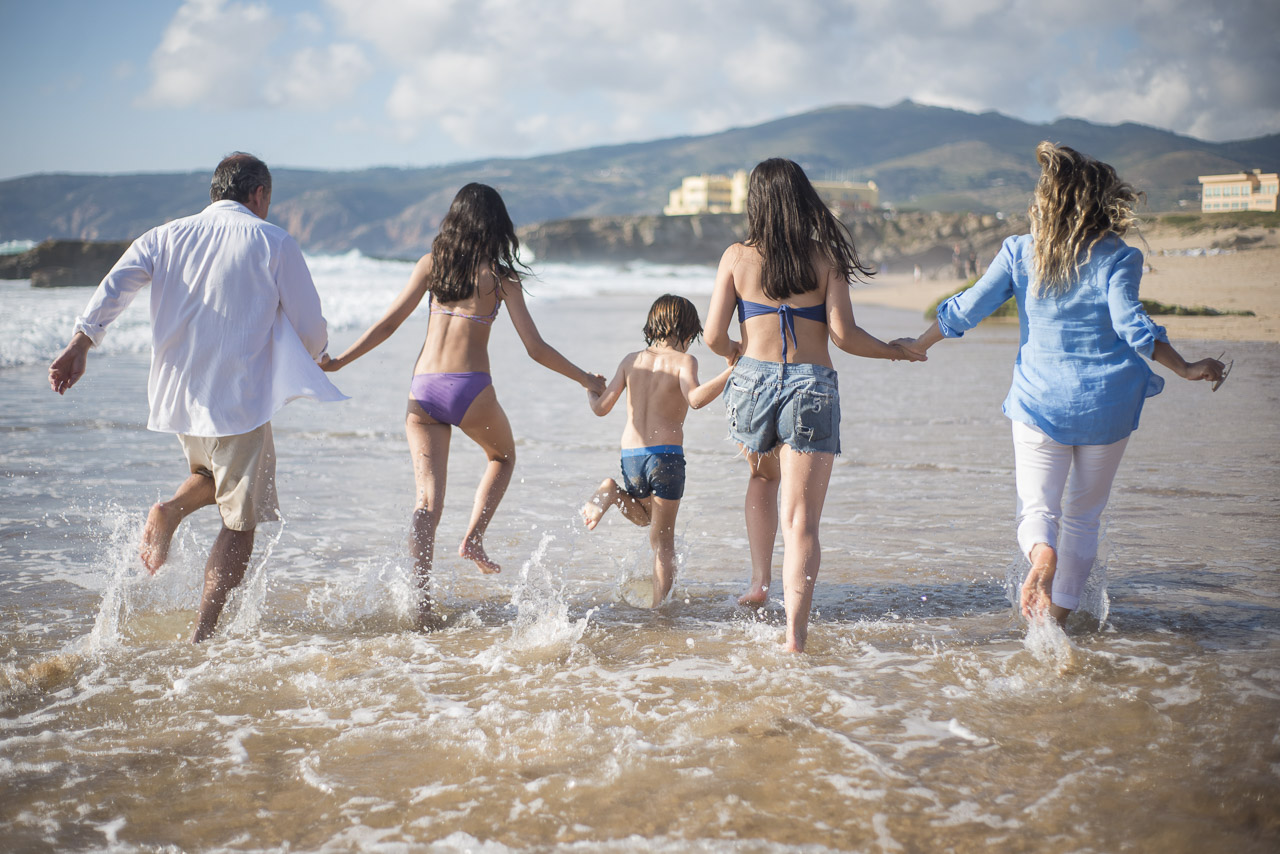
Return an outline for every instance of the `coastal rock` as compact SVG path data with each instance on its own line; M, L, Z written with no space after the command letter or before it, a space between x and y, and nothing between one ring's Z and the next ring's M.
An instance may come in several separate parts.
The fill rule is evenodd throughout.
M612 216L556 220L522 228L518 234L521 242L532 250L540 261L557 262L610 262L634 260L674 264L716 264L727 246L743 239L746 233L746 216L733 214L708 214L685 216Z
M130 241L114 241L104 242L73 240L47 240L26 252L16 255L0 256L0 279L18 279L29 278L33 287L41 287L96 286L130 245Z

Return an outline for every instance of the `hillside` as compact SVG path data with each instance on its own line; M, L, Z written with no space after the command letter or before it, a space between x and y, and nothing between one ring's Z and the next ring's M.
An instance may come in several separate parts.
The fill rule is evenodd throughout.
M1140 125L1104 126L1070 118L1036 125L991 112L977 114L904 102L893 107L839 106L714 134L578 150L526 159L495 159L416 169L379 168L346 173L276 169L271 219L291 231L310 252L339 252L355 249L374 255L413 257L426 250L456 188L469 181L489 182L501 191L517 224L608 215L657 214L682 175L747 168L767 156L786 156L798 160L814 178L841 177L878 182L883 201L900 209L1021 213L1035 178L1034 144L1046 138L1073 146L1108 161L1147 192L1151 211L1176 210L1180 202L1198 200L1198 173L1280 168L1280 135L1226 143L1211 143ZM207 203L208 172L117 176L37 175L0 182L0 240L62 238L107 240L131 238L158 222L195 212Z

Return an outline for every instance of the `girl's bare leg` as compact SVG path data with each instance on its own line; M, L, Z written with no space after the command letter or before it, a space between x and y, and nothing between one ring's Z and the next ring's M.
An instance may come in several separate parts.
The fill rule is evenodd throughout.
M652 607L659 607L672 589L676 570L675 531L675 522L680 500L668 500L653 496L651 500L651 515L652 521L649 534L650 545L654 552L653 585L653 594Z
M777 453L755 454L744 449L750 470L744 509L752 566L752 577L749 589L738 600L738 604L754 607L764 605L767 601L771 578L772 557L779 522L778 503L780 476L779 458Z
M1052 586L1057 567L1057 552L1046 543L1037 543L1031 550L1029 557L1031 567L1021 589L1020 598L1020 609L1025 618L1031 622L1038 622L1043 620L1047 614L1060 624L1064 624L1071 610L1052 603L1051 596Z
M803 652L806 644L810 612L820 560L819 524L834 462L834 453L799 453L784 445L780 457L782 487L780 491L781 518L784 546L783 570L784 600L787 619L786 650L793 652Z
M626 519L641 527L650 525L650 511L647 499L637 499L624 492L613 478L606 478L581 509L581 514L588 530L593 530L610 507L617 506Z
M452 427L431 418L414 402L410 400L406 421L406 432L412 458L417 495L411 525L410 544L419 596L415 620L417 628L421 630L433 627L437 622L429 587L433 558L435 537L442 510L445 493L448 456Z
M510 483L515 463L514 440L508 419L498 401L493 387L489 386L476 397L464 416L459 426L465 434L479 445L489 459L477 489L467 532L459 549L459 555L476 563L483 573L501 572L501 566L489 558L484 547L485 532Z

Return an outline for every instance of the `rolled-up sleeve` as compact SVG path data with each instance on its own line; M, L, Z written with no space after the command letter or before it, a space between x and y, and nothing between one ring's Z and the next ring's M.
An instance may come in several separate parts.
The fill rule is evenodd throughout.
M327 323L322 312L320 299L300 248L292 236L285 236L280 246L280 255L276 274L282 309L310 355L318 361L328 348Z
M1013 279L1017 238L1012 237L1005 240L999 253L986 272L973 286L943 302L937 309L937 318L939 329L945 337L953 338L962 336L1014 296Z
M76 318L74 330L83 333L90 338L94 346L99 345L105 335L106 329L131 303L139 290L151 283L154 271L154 261L149 249L153 234L149 232L133 242L104 278L90 299L83 313Z
M1150 359L1156 341L1168 341L1166 330L1152 321L1139 300L1139 289L1143 266L1143 257L1141 251L1129 247L1117 260L1109 275L1107 285L1108 306L1114 330L1132 349Z

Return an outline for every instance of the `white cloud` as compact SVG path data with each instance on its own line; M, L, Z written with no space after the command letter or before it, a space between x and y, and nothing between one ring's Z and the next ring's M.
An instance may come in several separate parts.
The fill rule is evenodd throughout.
M304 48L293 54L282 74L268 83L265 93L268 102L276 105L321 107L337 101L344 101L372 74L372 66L360 46L345 44L331 44L324 48Z

